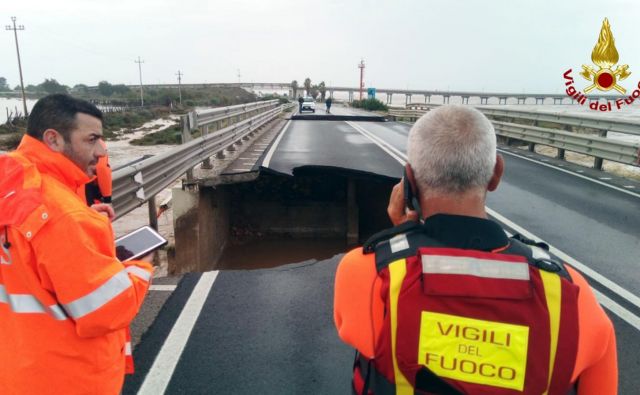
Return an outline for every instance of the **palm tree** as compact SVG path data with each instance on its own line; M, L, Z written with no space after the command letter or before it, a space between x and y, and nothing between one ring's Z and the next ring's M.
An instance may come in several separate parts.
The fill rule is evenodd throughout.
M323 81L318 85L318 89L321 95L321 101L323 102L325 101L326 91L326 85L324 81Z
M292 95L294 99L297 97L298 84L297 80L293 80L291 83Z
M308 94L310 94L311 88L311 82L310 78L306 78L304 82L304 86L307 93Z

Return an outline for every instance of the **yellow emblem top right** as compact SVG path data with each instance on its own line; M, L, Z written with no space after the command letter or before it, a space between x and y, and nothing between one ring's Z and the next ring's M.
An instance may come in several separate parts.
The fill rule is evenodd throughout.
M597 43L592 51L591 60L599 68L595 71L594 67L587 65L582 65L583 71L579 74L587 80L594 83L584 89L585 94L596 88L601 91L607 91L614 89L622 94L626 93L626 89L616 83L625 79L632 73L628 71L628 65L619 65L612 71L612 67L618 63L619 55L615 46L615 42L608 19L606 17L603 22Z

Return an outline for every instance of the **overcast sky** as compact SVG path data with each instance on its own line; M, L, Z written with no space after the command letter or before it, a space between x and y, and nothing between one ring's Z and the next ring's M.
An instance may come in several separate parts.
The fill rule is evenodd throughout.
M38 84L48 77L70 86L80 83L95 85L102 80L117 83L138 84L138 66L133 60L142 57L143 83L175 83L177 70L184 72L183 83L220 82L237 82L239 68L242 81L277 82L303 81L306 77L338 86L357 86L359 77L357 65L362 57L366 61L365 85L384 88L560 93L563 89L562 72L573 67L575 79L582 64L591 64L591 51L596 43L603 19L608 16L622 64L628 64L632 75L622 83L627 89L640 82L640 2L631 0L505 1L448 0L444 1L410 0L377 1L355 0L235 0L215 1L193 0L1 0L0 26L11 24L10 16L16 16L26 30L18 32L25 84ZM19 83L13 32L3 29L0 39L0 76L4 76L12 87ZM578 87L589 85L583 80Z

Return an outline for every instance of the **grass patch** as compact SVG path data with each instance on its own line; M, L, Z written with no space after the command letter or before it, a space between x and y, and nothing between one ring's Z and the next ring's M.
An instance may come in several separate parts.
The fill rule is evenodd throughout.
M141 138L132 140L130 142L131 145L144 146L164 144L171 145L181 144L181 125L176 125L157 132L147 134Z
M0 136L0 150L11 151L16 149L21 141L24 134L23 132L16 132L18 133L4 134Z

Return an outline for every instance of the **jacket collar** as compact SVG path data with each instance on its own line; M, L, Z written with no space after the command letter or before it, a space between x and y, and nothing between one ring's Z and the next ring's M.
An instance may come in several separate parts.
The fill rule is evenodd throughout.
M427 235L447 245L455 248L470 249L489 251L504 247L510 244L508 238L501 226L492 220L481 218L465 216L445 214L437 214L427 218L424 222L424 230Z
M40 173L50 175L74 191L79 187L90 181L90 177L85 173L73 162L61 153L56 152L47 147L44 143L28 135L24 135L16 151L25 157L35 165Z

